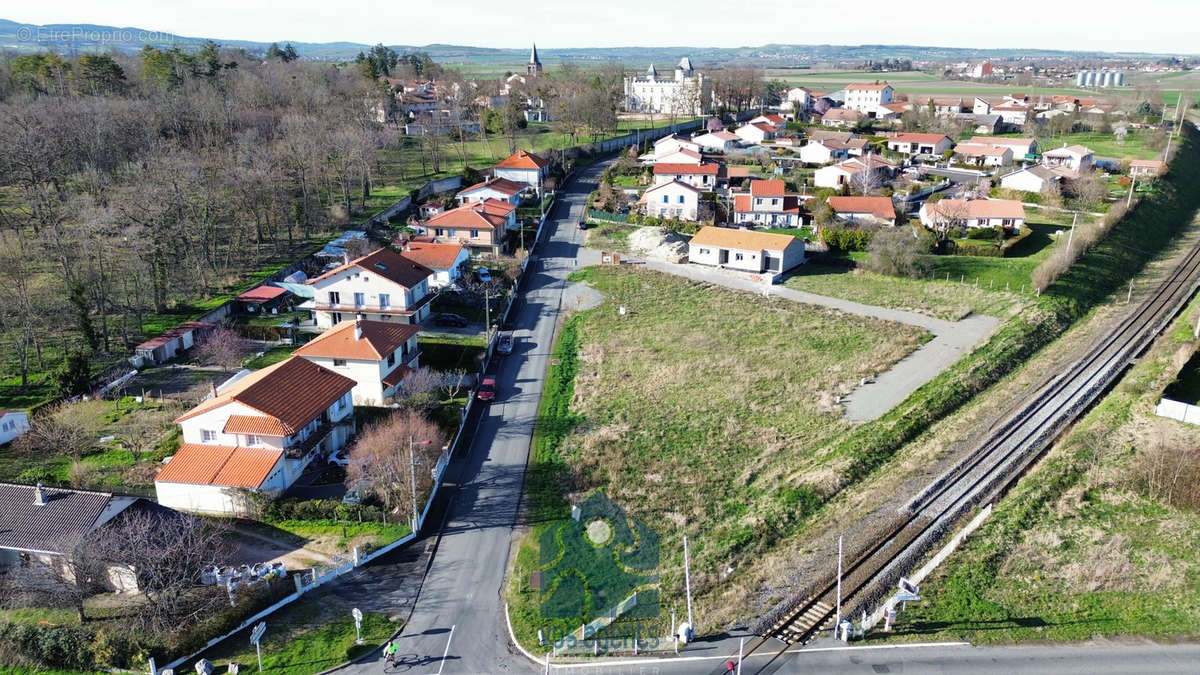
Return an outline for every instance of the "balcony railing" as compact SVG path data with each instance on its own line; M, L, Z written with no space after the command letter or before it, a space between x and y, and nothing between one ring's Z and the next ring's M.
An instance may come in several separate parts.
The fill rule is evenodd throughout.
M332 423L323 413L322 419L315 430L303 440L285 448L285 455L290 459L302 459L306 457L334 431L339 426L353 424L353 416L349 415L341 420Z

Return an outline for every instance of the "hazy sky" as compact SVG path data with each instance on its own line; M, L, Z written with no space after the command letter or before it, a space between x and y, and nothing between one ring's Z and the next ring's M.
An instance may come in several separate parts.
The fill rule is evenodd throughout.
M50 3L19 0L0 11L0 17L31 24L90 23L165 31L186 36L263 41L350 42L420 45L438 43L494 47L526 47L532 40L545 47L670 46L756 46L771 43L798 44L903 44L966 47L1028 47L1090 50L1200 53L1200 3L1195 0L1145 0L1133 3L1110 0L1010 0L998 3L915 3L908 0L864 3L839 1L751 0L692 0L683 3L646 0L537 0L527 3L486 0L390 0L386 2L306 0L272 3L248 0L56 0Z

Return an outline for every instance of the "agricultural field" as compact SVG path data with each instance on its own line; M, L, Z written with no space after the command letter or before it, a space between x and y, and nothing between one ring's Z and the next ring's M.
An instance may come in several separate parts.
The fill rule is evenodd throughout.
M630 268L595 267L575 274L605 295L605 304L569 317L560 337L542 403L527 486L534 523L565 517L564 507L599 489L657 531L660 538L663 603L678 603L682 594L680 534L692 538L693 582L702 607L720 602L720 571L767 548L839 481L837 470L817 450L850 428L833 396L853 388L864 375L885 369L917 347L928 335L916 328L703 285L668 275ZM522 639L529 640L538 622L535 591L509 589ZM537 565L537 527L518 553L519 580ZM631 309L623 318L614 309L618 303Z
M975 643L1029 640L1084 640L1097 635L1134 635L1194 639L1200 622L1200 559L1193 544L1200 536L1195 448L1200 447L1200 428L1153 415L1153 407L1181 364L1198 346L1191 329L1200 316L1200 304L1195 303L1134 367L1123 381L1061 441L996 509L990 520L922 587L923 602L911 604L897 625L896 637L903 640L965 639Z

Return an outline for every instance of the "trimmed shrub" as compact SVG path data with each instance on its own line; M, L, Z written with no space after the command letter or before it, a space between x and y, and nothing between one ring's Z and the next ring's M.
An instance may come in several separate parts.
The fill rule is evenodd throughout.
M871 239L872 231L859 228L845 228L823 227L820 232L820 239L832 251L866 251Z

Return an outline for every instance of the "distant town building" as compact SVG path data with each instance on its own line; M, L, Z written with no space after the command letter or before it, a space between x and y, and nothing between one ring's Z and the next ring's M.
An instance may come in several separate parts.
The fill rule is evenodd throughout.
M526 65L526 73L528 77L535 78L541 76L543 68L537 53L536 44L533 44L531 50L529 61Z
M701 115L709 112L712 97L711 82L701 73L695 71L689 58L684 56L674 70L674 77L670 79L660 78L656 69L652 64L643 76L626 77L624 83L625 109L630 112L661 113L684 115Z

